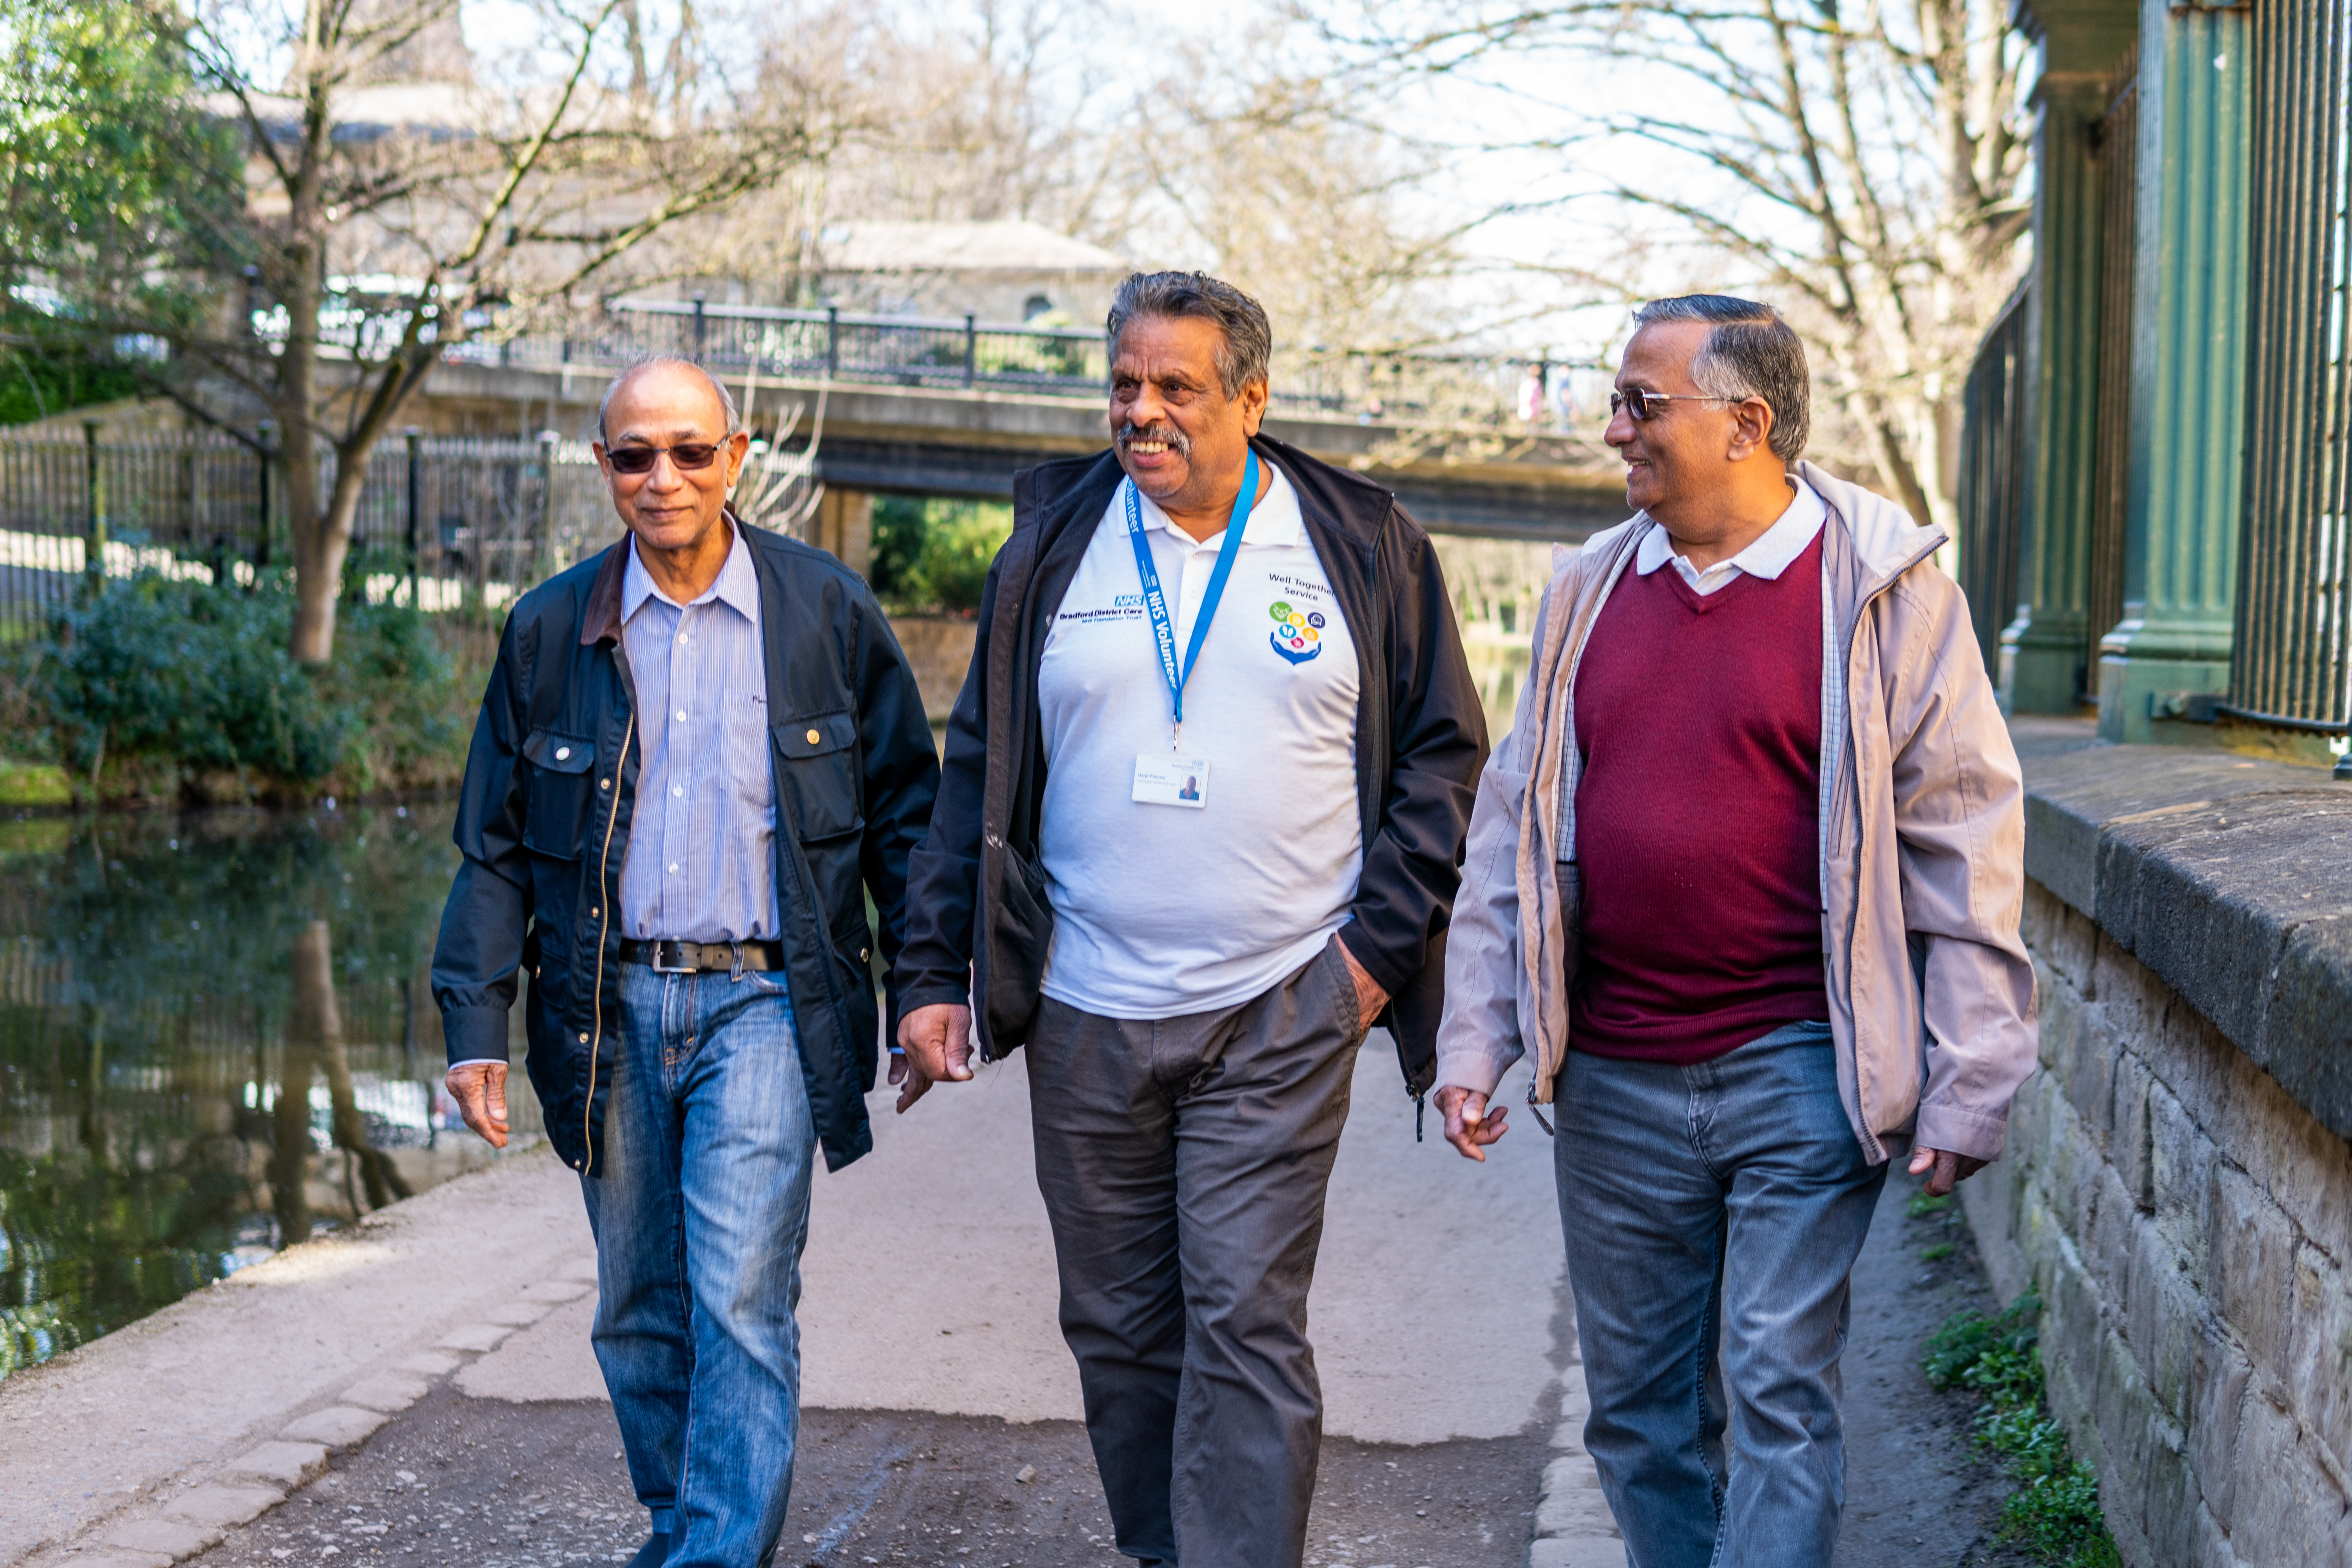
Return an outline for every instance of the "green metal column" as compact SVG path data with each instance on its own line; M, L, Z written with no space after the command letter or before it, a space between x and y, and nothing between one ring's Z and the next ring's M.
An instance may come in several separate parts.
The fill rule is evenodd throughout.
M2165 739L2156 727L2186 712L2188 695L2228 690L2242 490L2248 160L2248 11L2213 0L2146 0L2142 11L2136 279L2123 619L2101 639L2100 734L2112 741Z
M2091 514L2098 394L2103 179L2091 141L2111 91L2108 72L2052 69L2053 47L2045 40L2044 70L2036 88L2040 119L2035 148L2034 272L2028 303L2024 502L2015 618L2000 634L2000 686L2005 709L2024 713L2074 712L2084 694Z

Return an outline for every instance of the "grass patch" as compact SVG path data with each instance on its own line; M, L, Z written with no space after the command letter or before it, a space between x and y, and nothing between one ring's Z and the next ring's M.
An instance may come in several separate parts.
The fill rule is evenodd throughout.
M1919 1257L1923 1262L1935 1262L1951 1257L1956 1250L1955 1243L1944 1242L1920 1248Z
M2038 1353L2039 1296L2030 1289L1999 1315L1958 1313L1931 1336L1923 1351L1922 1365L1931 1384L1940 1390L1969 1388L1981 1396L1974 1424L1978 1439L1997 1455L2019 1488L2003 1504L2000 1534L2032 1552L2038 1561L2065 1568L2120 1568L2121 1559L2100 1513L2095 1476L2073 1458L2066 1435L2045 1407L2042 1367Z
M1920 1219L1944 1213L1951 1208L1957 1201L1956 1195L1949 1194L1935 1197L1922 1192L1914 1194L1906 1201L1906 1215L1912 1219Z

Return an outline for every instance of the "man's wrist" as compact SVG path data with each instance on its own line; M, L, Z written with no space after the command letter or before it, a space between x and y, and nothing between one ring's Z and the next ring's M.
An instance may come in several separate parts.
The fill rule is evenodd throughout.
M505 1067L510 1065L505 1058L468 1058L450 1063L447 1070L453 1072L461 1068L475 1066L493 1066Z

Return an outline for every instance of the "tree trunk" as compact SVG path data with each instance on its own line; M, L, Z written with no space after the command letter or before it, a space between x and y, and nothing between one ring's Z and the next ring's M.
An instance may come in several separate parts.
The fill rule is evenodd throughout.
M336 626L336 611L371 443L362 450L340 452L336 473L323 510L314 506L298 516L310 519L295 526L297 607L290 650L296 660L310 664L323 664L331 657ZM289 482L289 510L294 490Z

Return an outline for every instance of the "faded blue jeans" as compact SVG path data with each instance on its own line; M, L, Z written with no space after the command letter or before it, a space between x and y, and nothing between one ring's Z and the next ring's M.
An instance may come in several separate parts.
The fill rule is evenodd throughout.
M1850 1273L1864 1242L1888 1165L1867 1165L1843 1108L1828 1025L1788 1025L1710 1062L1686 1068L1611 1060L1571 1050L1558 1087L1557 1182L1591 1412L1584 1437L1635 1568L1828 1568L1844 1496L1840 1360L1848 1336Z
M591 1337L614 1406L635 1492L669 1543L669 1568L751 1568L766 1561L786 1518L799 1416L800 1356L796 1316L815 1139L789 999L780 975L667 974L633 963L621 967L622 1044L605 1119L602 1177L583 1181L598 1256L599 1297Z

